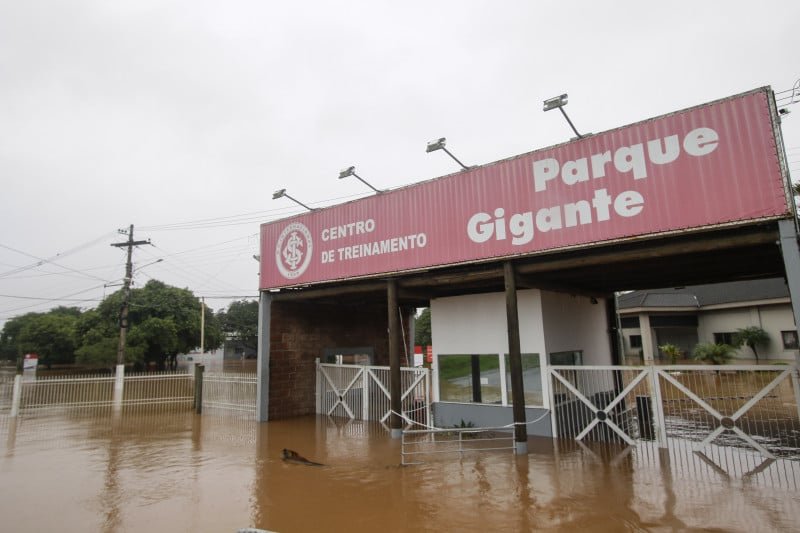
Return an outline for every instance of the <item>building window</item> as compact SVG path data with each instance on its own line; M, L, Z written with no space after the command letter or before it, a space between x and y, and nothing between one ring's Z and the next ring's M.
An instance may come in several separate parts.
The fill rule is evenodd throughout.
M541 368L540 365L539 354L533 353L521 354L524 398L526 406L539 406L543 405ZM505 354L505 359L507 394L506 402L509 406L513 404L512 396L511 377L509 355Z
M631 335L629 338L629 343L631 348L642 348L642 336L640 335Z
M734 345L733 339L735 335L735 332L724 332L720 333L714 333L714 344L721 344Z
M580 366L583 364L582 355L582 351L564 351L562 352L552 352L549 357L551 365L562 366Z
M783 347L785 350L798 349L799 345L798 340L798 336L797 331L793 330L786 331L781 331L781 335L783 342Z
M501 361L501 354L438 354L438 376L440 400L444 402L455 402L506 405L511 404L511 382L509 357L506 353ZM538 354L522 354L523 384L526 405L543 406L541 370ZM501 371L501 363L504 363L505 372ZM504 389L507 397L503 398Z
M439 385L440 397L442 401L498 404L502 402L500 366L499 354L439 354L438 359Z

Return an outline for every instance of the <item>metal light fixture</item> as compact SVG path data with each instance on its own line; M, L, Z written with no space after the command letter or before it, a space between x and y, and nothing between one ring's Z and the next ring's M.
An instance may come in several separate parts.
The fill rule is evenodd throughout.
M341 169L339 176L339 180L347 177L352 176L356 178L369 187L374 191L378 193L382 192L367 182L356 174L354 165L347 168L342 170Z
M274 192L272 199L274 200L283 197L289 198L291 200L312 212L314 209L304 204L298 200L286 193L286 189L281 189Z
M579 140L584 137L579 133L566 113L564 107L568 102L568 96L566 93L559 96L548 99L543 102L543 111L549 111L558 108L561 112L567 121Z
M426 153L428 153L439 150L442 150L446 153L455 161L465 170L468 170L468 167L455 157L445 146L446 142L446 138L442 137L437 140L431 141L427 143Z

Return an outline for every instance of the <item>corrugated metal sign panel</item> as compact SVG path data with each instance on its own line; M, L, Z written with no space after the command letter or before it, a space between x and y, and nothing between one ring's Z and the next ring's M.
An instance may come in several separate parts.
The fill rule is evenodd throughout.
M261 229L261 289L277 288L553 250L639 236L782 216L790 213L773 130L767 89L760 90L628 126L405 188L265 225Z

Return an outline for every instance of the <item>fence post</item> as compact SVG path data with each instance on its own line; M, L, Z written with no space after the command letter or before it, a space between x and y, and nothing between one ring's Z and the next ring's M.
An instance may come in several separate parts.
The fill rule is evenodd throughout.
M21 382L22 374L16 374L14 379L12 396L12 400L10 416L14 417L18 416L19 412L20 405L21 399Z
M371 367L364 367L361 369L362 375L362 420L369 420L369 386L368 373L367 369Z
M124 390L124 386L125 364L116 365L115 379L114 384L112 404L115 411L119 411L122 407Z
M427 427L434 426L434 421L432 420L431 405L431 369L425 367L425 400L426 410L425 416L426 418L425 423Z
M319 414L322 412L321 405L321 385L322 383L321 378L320 359L315 357L315 366L316 370L315 379L315 395L316 413Z
M665 424L664 410L661 391L660 382L658 374L658 366L652 365L647 368L651 376L651 404L655 420L657 439L659 447L664 449L668 448Z
M194 404L195 410L197 414L202 414L203 381L204 365L199 364L195 364L194 385L195 385L194 396Z

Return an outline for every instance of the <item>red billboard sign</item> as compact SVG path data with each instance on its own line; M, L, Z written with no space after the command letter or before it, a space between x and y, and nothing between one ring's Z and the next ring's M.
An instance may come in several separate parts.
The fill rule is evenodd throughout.
M304 285L562 249L636 237L786 216L790 211L786 186L778 156L768 88L729 98L400 189L261 225L261 289Z

